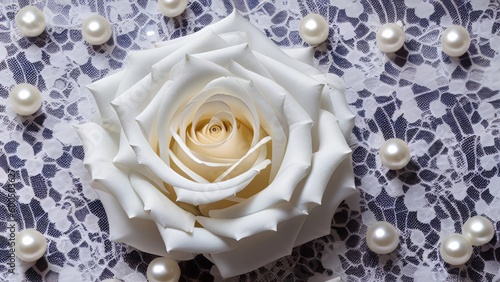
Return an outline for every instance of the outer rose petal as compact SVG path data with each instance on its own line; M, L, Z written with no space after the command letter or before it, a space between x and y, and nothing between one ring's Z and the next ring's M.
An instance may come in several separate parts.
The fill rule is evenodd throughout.
M192 232L195 224L195 219L194 215L182 209L161 193L159 188L150 182L137 172L130 172L130 182L135 191L141 198L144 204L144 210L149 211L150 215L154 221L163 227L175 228L187 232Z
M319 137L319 150L314 153L310 172L297 187L290 202L299 209L307 212L317 205L321 204L323 198L326 190L338 190L337 186L330 186L328 185L332 175L342 161L350 156L351 152L343 136L338 122L335 117L331 113L324 110L320 110L318 128L321 133Z
M355 115L351 111L347 102L344 95L345 88L341 79L337 76L333 74L328 73L326 74L316 75L312 76L319 81L325 83L325 88L324 88L321 100L321 108L329 111L333 113L338 120L344 136L348 139L352 131L354 125L355 119Z
M216 34L208 29L200 33L187 44L187 38L181 38L184 39L174 44L159 48L148 50L131 52L129 64L135 66L126 68L120 84L117 91L122 94L144 77L149 75L153 66L157 69L162 70L162 72L165 76L167 78L172 67L178 62L187 54L204 52L230 46Z
M309 115L315 125L317 124L320 105L320 98L323 91L324 85L311 77L295 69L289 68L284 64L269 57L256 52L256 56L263 65L273 77L275 81L289 92L297 101ZM313 126L312 134L313 138L313 151L317 151L318 136L319 134L317 126Z
M339 139L342 133L338 123L333 115L323 110L320 114L320 132L325 133L320 136L320 149L314 156L312 170L303 183L304 187L298 187L298 193L291 199L296 205L306 208L309 212L304 224L301 229L295 245L302 244L319 237L330 234L330 223L334 213L340 203L347 198L357 193L354 182L354 176L352 168L352 160L350 156L350 151L343 138ZM327 173L327 170L334 174L328 179L326 179L327 183L316 183L322 178L317 175Z
M245 32L247 40L252 50L259 52L294 69L307 74L320 74L321 72L312 66L297 60L291 60L289 56L284 52L270 40L256 27L251 24L242 16L235 9L232 13L222 20L211 25L204 29L209 29L218 34L222 34L238 32ZM156 44L158 46L162 46L177 43L177 40L192 40L200 35L195 33L178 39Z
M261 266L271 262L277 259L290 254L294 245L295 239L303 223L306 216L302 215L282 222L278 225L277 231L265 231L246 238L238 242L237 246L232 251L209 255L217 266L223 277L225 278L241 274L255 269Z
M119 204L112 195L104 191L96 190L97 193L105 209L108 220L110 232L110 240L125 243L142 251L157 255L164 256L179 260L186 260L191 259L195 256L191 253L185 252L167 252L163 241L154 222L149 219L129 219L122 209L119 208Z
M117 134L109 132L104 129L100 126L94 123L86 123L75 128L83 143L85 152L85 157L84 164L91 175L93 180L93 186L100 185L96 188L102 187L114 196L120 204L120 208L124 209L129 218L139 217L142 218L150 218L144 212L142 202L132 188L128 179L128 170L117 167L111 162L118 148Z
M319 82L325 84L321 100L321 108L329 111L334 114L339 121L343 133L346 139L350 136L354 123L355 115L351 112L349 107L345 98L345 88L342 79L336 75L329 73L316 74L313 72L306 74L310 75ZM313 66L313 52L314 48L309 47L307 48L301 48L287 49L282 50L293 58L312 66Z
M203 53L192 54L192 56L202 59L210 61L226 68L232 61L234 61L251 71L258 73L261 75L271 79L272 77L268 72L256 58L247 42L243 44L233 45L229 47L215 50Z
M300 231L295 243L295 246L302 244L314 239L330 234L331 221L336 210L339 204L344 200L359 193L355 188L354 177L352 166L352 161L351 157L348 157L339 165L333 174L328 184L328 187L337 187L337 189L327 189L323 197L322 203L311 211L307 217L305 222Z
M265 231L272 230L276 231L278 223L279 223L288 219L302 215L307 213L295 208L287 202L282 203L262 211L245 216L233 219L218 219L201 216L197 216L197 221L208 230L215 234L222 236L239 240L256 234Z
M314 64L313 60L314 56L314 52L315 48L313 47L306 47L304 48L283 49L284 52L292 58L302 62L311 66L315 65Z
M167 251L195 253L216 253L230 251L236 246L236 240L216 235L205 229L196 227L191 234L175 229L163 228L158 226L160 233L164 240L167 250Z
M116 92L124 71L121 71L102 79L95 82L87 86L93 95L97 105L99 113L96 115L97 123L115 132L120 132L120 126L118 118L115 112L110 103L115 97Z

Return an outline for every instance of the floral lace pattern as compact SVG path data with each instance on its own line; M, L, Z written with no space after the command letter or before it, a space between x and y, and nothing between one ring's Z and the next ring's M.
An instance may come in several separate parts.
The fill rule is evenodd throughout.
M47 31L37 38L24 38L15 27L14 15L26 1L3 0L0 6L0 232L0 281L97 281L113 278L129 281L144 281L147 264L155 257L108 240L108 225L104 210L94 191L90 187L90 176L83 166L83 148L72 126L90 121L95 111L95 102L84 86L124 67L128 50L151 49L154 42L176 38L193 32L228 15L235 8L277 44L284 47L305 46L298 33L299 19L310 13L320 13L330 24L329 41L315 48L318 68L340 75L345 80L347 100L358 117L350 142L360 199L349 207L342 205L334 216L331 235L295 248L292 254L257 270L227 281L323 281L340 275L344 281L496 281L500 279L497 236L488 244L475 248L471 260L463 266L453 267L443 263L438 251L441 237L460 231L463 223L471 216L483 215L491 219L498 230L500 217L500 145L498 116L500 84L500 2L487 0L453 1L418 0L392 1L375 0L301 1L267 1L247 0L223 1L191 0L183 16L170 19L160 14L155 1L93 1L37 0L29 2L43 10L47 20ZM34 228L45 234L49 244L46 256L34 265L17 264L12 269L10 265L9 224L15 224L17 229ZM377 255L368 250L364 238L367 227L379 220L391 221L400 231L401 244L393 254ZM31 117L17 117L8 104L8 92L15 84L24 82L34 84L42 91L43 103L41 110ZM378 156L378 149L384 140L393 137L404 139L413 153L410 164L403 170L391 171L383 167ZM459 58L450 58L441 52L439 37L445 27L453 24L463 25L471 34L472 42L467 54ZM83 19L96 12L111 21L114 39L101 46L90 46L84 42L80 30ZM389 56L377 50L375 35L380 23L401 22L407 39L403 49ZM194 260L181 262L182 281L208 281L221 280L210 262L200 255Z

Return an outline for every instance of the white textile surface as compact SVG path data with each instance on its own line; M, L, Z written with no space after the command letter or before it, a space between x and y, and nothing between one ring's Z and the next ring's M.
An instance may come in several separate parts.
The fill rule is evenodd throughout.
M155 257L109 240L108 223L102 206L90 184L90 176L83 166L83 147L72 126L90 121L96 110L96 105L85 85L124 68L128 51L152 48L154 42L185 36L225 17L235 8L277 44L285 48L305 46L298 33L299 21L308 13L320 13L330 24L329 41L316 47L315 62L319 69L339 75L345 81L347 101L358 118L349 143L353 151L354 170L360 197L352 206L341 205L334 216L330 235L295 248L292 254L259 269L227 281L319 281L340 276L343 281L500 281L500 251L497 234L491 242L474 250L471 260L463 266L453 267L443 262L439 254L440 239L451 233L460 233L463 224L470 216L483 215L491 219L498 230L500 217L500 141L499 137L500 77L500 2L484 0L332 0L267 1L249 0L192 0L182 16L171 19L163 16L153 0L121 0L107 1L85 0L3 0L0 4L0 210L0 281L74 281L100 281L111 277L127 281L144 281L147 264ZM34 265L16 263L14 276L9 273L9 224L15 224L17 229L34 228L44 233L49 242L46 257ZM368 250L364 237L368 227L380 219L390 222L400 230L401 243L396 251L388 255L376 255ZM15 85L25 82L35 85L42 91L43 107L35 116L23 118L16 115L9 105L8 92ZM381 164L377 151L384 140L394 137L404 139L413 153L410 164L401 171L390 171ZM47 31L38 38L24 38L16 28L14 18L17 11L29 3L40 8L47 18ZM453 24L461 25L471 33L472 42L467 54L459 58L450 58L441 51L440 36L444 29ZM96 13L103 15L112 23L113 40L101 46L90 46L82 39L81 26L83 18ZM400 21L406 34L405 48L389 56L377 50L375 36L380 24ZM182 281L211 281L219 279L211 262L200 256L195 259L181 263ZM10 218L9 206L11 198L15 198L15 211Z

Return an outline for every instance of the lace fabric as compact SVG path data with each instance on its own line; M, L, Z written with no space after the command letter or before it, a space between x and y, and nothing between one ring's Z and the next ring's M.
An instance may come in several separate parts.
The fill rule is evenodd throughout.
M331 234L295 248L292 254L254 271L226 281L321 281L339 276L345 281L496 281L500 279L497 237L483 247L475 247L472 258L465 266L453 267L444 263L439 254L440 237L460 232L462 224L471 216L484 215L496 224L500 219L499 165L500 159L499 121L498 117L500 82L500 2L481 0L459 1L410 0L266 1L248 0L223 1L191 0L183 16L171 19L164 17L158 10L155 1L89 1L42 0L30 2L44 11L47 21L47 31L37 38L24 38L15 27L14 17L24 2L5 0L0 5L0 201L0 281L97 281L113 278L129 281L145 281L146 266L155 257L109 240L108 225L104 210L90 184L90 176L83 166L83 148L72 126L90 121L97 108L85 85L123 68L129 51L152 48L154 43L190 34L225 17L235 8L277 44L286 48L305 46L298 33L300 19L310 13L320 13L330 24L329 41L316 47L315 55L318 68L338 75L345 80L347 99L357 118L350 144L352 149L356 184L360 191L359 203L340 206L333 219ZM34 265L16 263L15 274L9 273L9 223L15 223L17 229L36 228L49 239L46 257ZM391 222L400 230L401 243L393 254L377 255L368 250L364 237L368 226L380 220ZM17 117L8 104L8 92L16 83L30 82L42 91L43 109L31 117ZM378 156L378 149L384 140L394 137L405 140L411 148L412 158L406 169L392 172L383 167ZM451 24L463 25L471 33L472 42L467 54L459 58L450 58L440 51L440 33ZM80 31L83 19L96 12L111 21L114 39L101 47L85 44ZM375 34L380 25L389 22L402 22L406 37L405 48L389 56L380 52L375 43ZM199 255L194 260L181 262L182 281L217 281L221 279L210 261Z

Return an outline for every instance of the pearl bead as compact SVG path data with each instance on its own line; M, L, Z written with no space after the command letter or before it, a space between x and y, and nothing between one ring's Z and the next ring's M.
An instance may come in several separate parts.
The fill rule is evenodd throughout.
M17 114L25 116L31 115L38 111L41 105L41 94L39 90L35 87L27 83L23 83L16 86L12 89L9 95L9 99L12 107Z
M42 257L46 251L47 247L47 243L45 238L43 234L34 229L26 229L19 232L16 236L15 243L16 253L20 260L28 262L32 262L36 261Z
M147 271L147 278L149 282L175 282L179 280L180 276L180 269L176 261L166 257L159 257L150 262Z
M442 34L441 39L441 43L442 51L449 56L454 57L458 57L466 53L470 45L471 40L468 32L463 26L454 25L447 28Z
M472 247L471 243L467 239L467 238L460 234L455 234L450 235L441 242L440 249L440 254L444 261L451 265L459 265L463 264L469 260L472 254Z
M112 32L110 24L108 20L103 17L99 15L92 15L84 20L82 26L82 33L85 40L89 43L93 45L100 45L105 43L111 38Z
M404 167L409 163L410 157L410 151L408 146L405 142L400 139L393 138L385 141L380 148L379 152L382 163L384 165L390 169L395 170L400 169Z
M46 27L46 23L44 13L35 6L26 6L17 12L15 20L17 27L22 34L27 37L34 37L39 35L43 33Z
M158 0L158 5L160 10L165 16L170 17L175 17L183 13L185 10L187 6L188 2L187 0Z
M388 23L383 25L382 25L377 33L376 39L378 48L383 52L388 53L393 53L397 51L403 47L405 40L405 35L401 27L396 24L392 23Z
M397 247L399 243L399 236L397 231L395 227L389 223L384 221L380 221L371 226L368 230L366 236L367 245L370 250L378 254L387 254L394 251Z
M463 226L462 231L462 235L466 237L473 246L478 246L483 245L491 241L495 234L495 230L490 220L484 217L480 216L475 216L468 219Z
M299 33L303 41L311 45L315 45L319 44L323 42L327 39L329 30L329 26L327 22L321 15L317 14L309 14L302 19L300 23L299 29Z

